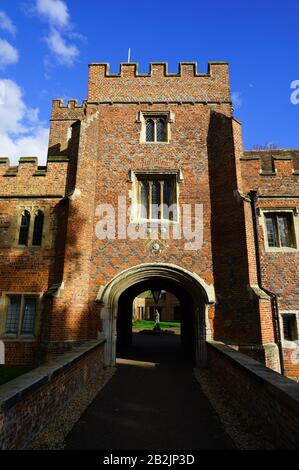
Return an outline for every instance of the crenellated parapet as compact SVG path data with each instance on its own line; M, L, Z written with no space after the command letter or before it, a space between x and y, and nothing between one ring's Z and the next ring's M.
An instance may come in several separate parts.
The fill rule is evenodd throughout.
M241 163L241 169L243 184L246 189L253 190L257 190L262 194L273 194L298 195L299 187L299 149L268 149L266 150L257 150L245 151L240 159Z
M147 102L178 103L231 103L229 84L228 64L224 62L209 62L207 74L198 73L196 62L180 62L177 73L169 73L167 63L151 63L149 73L139 73L137 63L121 63L119 74L110 74L108 63L98 63L90 64L89 71L88 103L139 103Z
M78 101L76 99L72 99L68 100L67 104L64 103L63 99L54 99L52 102L51 120L69 120L74 121L84 119L86 104L85 100L81 105L78 105Z
M204 77L213 75L217 71L219 66L228 66L228 62L208 62L208 69L207 73L198 73L197 62L180 62L178 65L178 73L168 72L168 62L153 62L149 64L149 73L139 73L138 68L139 64L135 62L128 62L126 63L120 63L120 70L118 74L114 74L110 73L110 63L91 63L89 67L98 67L106 77L157 77Z
M51 196L64 197L66 189L66 185L69 157L53 156L48 158L47 166L38 166L38 157L20 157L18 166L10 166L10 162L8 158L0 157L0 197L40 197Z

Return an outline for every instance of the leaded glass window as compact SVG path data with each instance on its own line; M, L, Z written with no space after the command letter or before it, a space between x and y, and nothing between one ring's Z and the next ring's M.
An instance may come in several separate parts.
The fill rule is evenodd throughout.
M6 316L5 333L9 335L13 334L16 338L21 335L34 335L35 331L36 316L37 312L37 307L38 297L34 295L18 294L14 295L8 295L8 306Z
M11 296L9 299L9 303L6 320L6 328L5 326L6 333L10 334L17 334L18 332L20 315L21 305L21 295L14 295L16 296Z
M290 341L295 341L298 339L298 335L296 318L296 314L283 314L283 329L284 339Z
M158 220L156 219L172 220L176 220L176 180L174 176L154 175L141 175L138 177L139 185L139 199L138 203L140 207L139 214L139 218ZM171 206L171 212L169 209Z
M155 140L155 126L154 121L150 119L151 120L147 120L146 125L146 141L149 142L154 142Z
M140 191L141 195L140 200L140 217L144 219L148 219L149 215L149 191L148 182L144 181L140 181Z
M278 228L280 239L281 246L285 247L289 247L293 245L292 240L292 233L290 219L289 214L285 215L281 214L277 216L277 220Z
M293 221L293 217L291 213L286 212L276 213L274 212L265 214L266 226L267 230L268 246L271 247L289 247L296 248Z
M29 234L30 220L30 213L26 210L22 213L20 227L19 231L19 235L18 244L21 245L27 245L28 241Z
M152 186L152 219L158 219L159 217L159 207L162 201L161 200L161 185L160 181L153 181Z
M166 180L163 186L164 186L163 191L164 189L164 194L163 201L165 205L170 206L171 204L171 181L167 180Z
M42 211L38 211L35 217L34 224L33 236L32 243L33 246L41 246L42 242L43 229L44 221L44 215Z
M35 323L36 309L36 301L37 301L36 297L25 297L24 304L23 318L21 332L23 334L33 334L34 332Z
M145 116L145 141L154 143L163 142L167 142L167 119L165 115L165 117L150 115L149 117Z
M268 243L269 247L273 247L277 246L277 238L278 240L277 234L275 220L275 216L271 214L267 214L266 217L266 222L268 239Z
M156 124L156 130L157 140L158 142L162 142L166 141L166 127L165 122L163 119L159 119Z

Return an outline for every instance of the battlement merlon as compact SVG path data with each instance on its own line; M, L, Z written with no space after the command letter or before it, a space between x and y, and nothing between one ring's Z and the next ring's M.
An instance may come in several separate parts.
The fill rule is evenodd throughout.
M75 121L84 119L86 104L86 100L80 105L78 105L78 101L76 99L72 99L68 100L67 104L64 103L63 99L53 99L52 102L51 121Z
M47 166L38 166L38 157L20 157L18 166L10 166L9 158L3 157L0 158L0 176L1 180L0 189L0 197L36 197L40 196L45 197L49 197L54 195L57 197L63 197L65 196L69 158L64 156L53 156L48 157Z
M196 62L181 62L178 69L178 73L168 73L168 63L160 62L150 63L150 70L148 74L138 72L138 63L120 63L120 74L109 74L109 63L94 63L89 65L88 96L88 103L178 103L224 103L231 104L228 62L209 62L207 74L198 74Z
M240 159L241 161L242 171L244 175L249 174L253 176L262 178L266 176L273 177L287 177L294 176L296 179L296 184L299 173L299 149L294 148L292 149L274 149L256 150L244 151Z

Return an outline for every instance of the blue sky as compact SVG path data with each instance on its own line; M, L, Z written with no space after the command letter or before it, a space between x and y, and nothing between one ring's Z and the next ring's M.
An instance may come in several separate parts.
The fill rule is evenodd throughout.
M233 0L208 2L204 0L153 0L149 2L132 0L112 0L108 1L88 0L0 0L0 155L9 155L14 163L19 156L37 154L40 158L40 163L44 162L48 136L48 124L52 99L56 97L85 99L87 86L87 65L91 62L110 62L112 72L118 72L120 62L126 61L128 48L132 49L131 60L139 63L139 70L146 73L150 61L168 61L170 71L176 72L178 61L197 61L200 72L205 72L209 61L228 61L230 65L231 87L235 104L235 116L243 122L244 148L273 143L279 147L299 147L299 106L291 103L291 83L299 79L299 0L271 1L267 0L237 1Z

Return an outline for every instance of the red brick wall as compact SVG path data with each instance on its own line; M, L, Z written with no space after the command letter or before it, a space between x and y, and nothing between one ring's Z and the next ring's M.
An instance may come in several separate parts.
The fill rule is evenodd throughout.
M209 238L210 201L209 192L208 160L206 144L211 108L230 117L231 109L229 98L227 64L215 64L210 67L210 75L196 76L192 66L182 67L181 75L171 77L171 85L169 89L169 77L153 72L152 76L137 76L131 67L123 67L124 75L117 77L103 77L105 67L96 65L90 67L89 98L85 112L87 116L93 114L93 121L86 126L82 124L89 121L89 116L81 123L76 189L82 192L71 202L67 232L67 246L65 251L64 276L65 285L58 299L54 299L54 310L51 320L51 340L78 339L95 335L95 327L98 323L98 311L94 304L100 285L105 285L114 275L131 266L149 261L179 262L185 267L200 274L208 284L213 281L211 245ZM168 246L159 256L153 255L147 246L148 241L128 241L118 240L98 241L95 237L95 209L99 203L111 203L115 208L118 195L125 195L130 205L129 193L133 186L128 180L128 171L136 169L151 169L154 168L183 169L185 182L180 185L180 202L204 203L205 239L201 261L183 249L184 241L169 241ZM172 138L169 144L152 147L140 144L140 123L136 122L137 111L171 111L175 113L175 123L171 125ZM75 110L56 106L52 118L59 123L59 119L71 119ZM166 98L166 92L172 104L161 103L149 105L148 100L160 101ZM130 91L131 86L138 88L138 95ZM212 101L209 107L201 101ZM85 289L89 281L88 298ZM124 103L107 104L116 100ZM88 258L92 246L91 259ZM145 101L142 106L138 101Z
M20 341L5 341L5 363L10 364L35 364L37 359L38 343L37 341L28 342Z
M299 449L299 437L298 392L296 383L262 366L254 360L228 348L210 343L208 347L208 366L215 379L219 381L223 390L229 397L231 407L240 415L245 418L249 428L260 429L276 449ZM254 406L251 398L254 397Z
M91 64L89 68L88 101L93 103L100 102L158 102L191 102L225 102L230 103L230 91L228 69L228 63L209 63L208 74L197 74L195 65L180 63L179 74L168 74L166 63L155 64L151 64L151 69L149 74L139 74L138 69L136 64L121 64L119 75L109 75L109 64Z
M258 200L257 205L259 209L290 209L294 211L299 211L298 199L299 185L297 168L299 156L299 150L292 149L278 150L266 150L246 151L241 159L243 190L247 192L251 190L257 191ZM264 234L262 224L262 212L258 218L259 241L261 260L261 275L263 287L277 295L279 311L298 311L299 300L298 291L298 251L286 252L266 252ZM290 358L292 352L286 349L284 355L286 375L299 375L299 364L293 364ZM264 329L270 322L266 319ZM274 173L269 175L266 171Z
M35 199L16 198L8 200L0 199L0 297L3 301L3 294L37 293L38 295L45 293L48 289L55 281L55 277L54 273L56 260L57 247L56 238L58 222L57 211L57 205L60 200L56 198L48 199ZM47 225L48 231L41 247L16 247L14 238L18 237L17 213L19 208L24 206L35 208L43 208L47 210L46 216L49 220L44 225L44 231ZM38 358L36 353L41 339L40 334L44 316L42 312L43 304L40 304L39 316L36 334L36 342L9 341L5 340L5 363L34 363ZM3 328L4 322L1 317L1 325Z
M101 344L94 347L89 351L68 362L67 356L61 358L56 371L54 362L47 373L46 366L40 369L39 368L26 375L27 378L33 373L35 380L39 382L34 387L27 389L29 382L29 378L24 384L24 388L18 388L19 392L17 397L13 398L9 401L3 398L3 388L9 386L9 383L2 387L0 391L0 450L21 449L25 448L36 435L45 428L45 426L64 411L70 399L84 387L89 380L97 375L103 366L103 345ZM18 383L19 385L24 378L20 377L13 381L16 389ZM64 361L64 367L60 366Z
M0 197L15 197L42 196L46 197L53 196L58 196L62 197L65 195L65 191L68 163L66 159L61 157L61 158L50 157L47 164L47 169L43 175L39 174L37 163L28 162L20 163L18 167L9 167L9 160L4 159L0 160L0 179L1 183L0 188Z
M122 64L119 75L110 75L106 64L91 64L89 73L88 98L81 107L72 99L65 105L59 100L53 100L48 166L44 176L31 176L38 171L35 162L21 162L15 177L5 161L0 162L1 179L0 198L13 196L17 199L0 199L0 243L9 221L22 197L43 196L51 208L56 223L52 225L54 241L53 250L18 253L7 247L0 253L0 295L10 283L14 290L45 291L54 284L61 285L58 295L44 300L42 340L52 351L56 342L82 340L95 337L100 326L99 307L95 302L99 288L123 270L141 263L162 262L177 264L197 274L207 283L215 285L217 304L209 309L210 327L214 337L235 344L255 346L274 341L275 335L270 301L257 298L249 287L258 283L251 210L246 194L251 190L258 190L259 196L296 195L298 151L274 151L273 164L278 171L277 176L263 176L259 174L260 160L255 152L243 152L241 123L232 118L229 83L228 66L224 63L210 63L207 74L199 74L194 64L180 64L178 74L168 74L166 64L151 64L150 74L138 74L136 64ZM132 184L129 180L129 170L148 170L157 169L182 170L184 179L179 185L180 204L203 204L204 216L204 243L199 253L184 250L185 240L169 239L159 254L153 254L149 248L150 240L99 240L95 237L96 207L103 202L117 208L117 196L125 196L129 207ZM279 295L280 309L295 305L296 261L294 254L269 255L261 251L264 285ZM138 111L172 112L175 118L171 125L171 138L168 144L148 145L140 143L141 124L136 118ZM295 199L259 199L259 204L280 204L293 207ZM269 167L263 153L263 169ZM50 198L54 195L61 195L60 199ZM263 235L259 226L261 243Z

